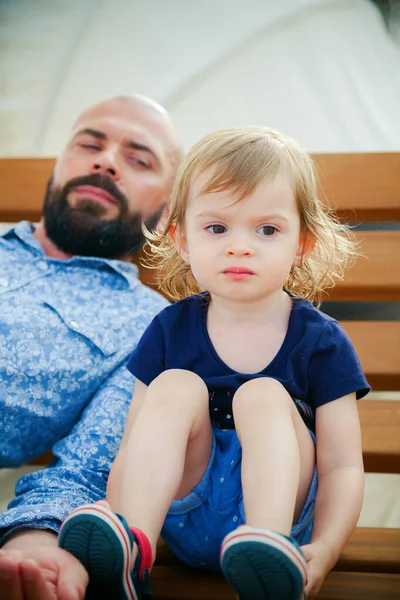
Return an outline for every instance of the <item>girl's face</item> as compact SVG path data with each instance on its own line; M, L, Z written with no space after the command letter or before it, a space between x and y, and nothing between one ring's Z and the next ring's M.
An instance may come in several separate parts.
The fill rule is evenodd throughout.
M184 227L178 233L178 245L183 259L190 265L193 275L201 287L209 291L212 295L239 302L253 302L265 298L282 289L292 267L301 263L303 246L300 228L300 217L291 183L283 172L279 172L275 178L264 179L247 199L237 202L232 191L225 191L200 194L210 175L206 172L200 175L192 184L189 195Z

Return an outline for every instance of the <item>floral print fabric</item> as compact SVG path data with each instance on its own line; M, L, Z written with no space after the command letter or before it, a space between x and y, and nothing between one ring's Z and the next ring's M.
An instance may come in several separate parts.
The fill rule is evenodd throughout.
M128 357L154 315L167 305L167 300L139 282L136 266L126 262L82 257L60 260L48 258L33 235L34 228L29 222L22 222L0 238L0 467L17 467L52 447L55 459L49 468L22 477L16 485L16 497L0 517L0 540L18 527L37 527L57 530L64 517L78 505L104 498L108 474L119 445L135 381L125 367Z

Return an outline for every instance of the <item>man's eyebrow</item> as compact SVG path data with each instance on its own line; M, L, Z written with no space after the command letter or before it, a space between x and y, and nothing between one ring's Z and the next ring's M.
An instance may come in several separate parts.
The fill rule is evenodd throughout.
M148 146L145 145L132 140L127 143L128 147L135 150L146 152L150 154L156 159L158 160L158 158L154 151Z
M97 130L89 128L85 128L80 130L76 133L76 136L86 134L101 140L106 140L107 136L104 132Z

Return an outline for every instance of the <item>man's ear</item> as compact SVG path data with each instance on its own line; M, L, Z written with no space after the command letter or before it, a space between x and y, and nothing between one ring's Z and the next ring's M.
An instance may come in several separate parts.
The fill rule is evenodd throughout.
M188 248L187 239L184 227L180 226L171 225L169 232L170 236L174 243L176 249L182 259L185 263L189 264L189 255Z
M164 207L157 223L156 229L159 231L164 231L166 225L168 220L170 208L170 206L167 202Z
M298 248L293 262L293 266L301 266L303 262L312 252L315 246L316 241L314 235L309 231L305 232L300 235Z

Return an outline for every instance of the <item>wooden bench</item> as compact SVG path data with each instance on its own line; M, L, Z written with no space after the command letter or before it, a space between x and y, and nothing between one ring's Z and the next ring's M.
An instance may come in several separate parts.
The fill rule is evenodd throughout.
M358 352L364 370L375 391L386 391L388 398L384 400L361 400L359 407L363 438L363 452L366 472L400 473L400 401L395 399L394 393L400 389L400 321L376 321L346 320L341 322L351 338ZM342 219L353 223L400 222L400 153L371 153L367 154L333 154L315 155L326 201L334 206ZM400 529L357 528L334 569L328 576L318 596L324 600L389 600L400 597ZM400 302L400 231L356 231L362 254L340 283L333 289L329 299L336 302ZM2 193L0 197L0 221L39 220L46 183L54 164L54 159L0 159L0 177ZM156 565L153 571L153 587L156 600L173 599L234 599L234 594L221 577L198 572L180 564L164 544L160 541ZM140 267L141 279L150 285L154 285L154 274Z

